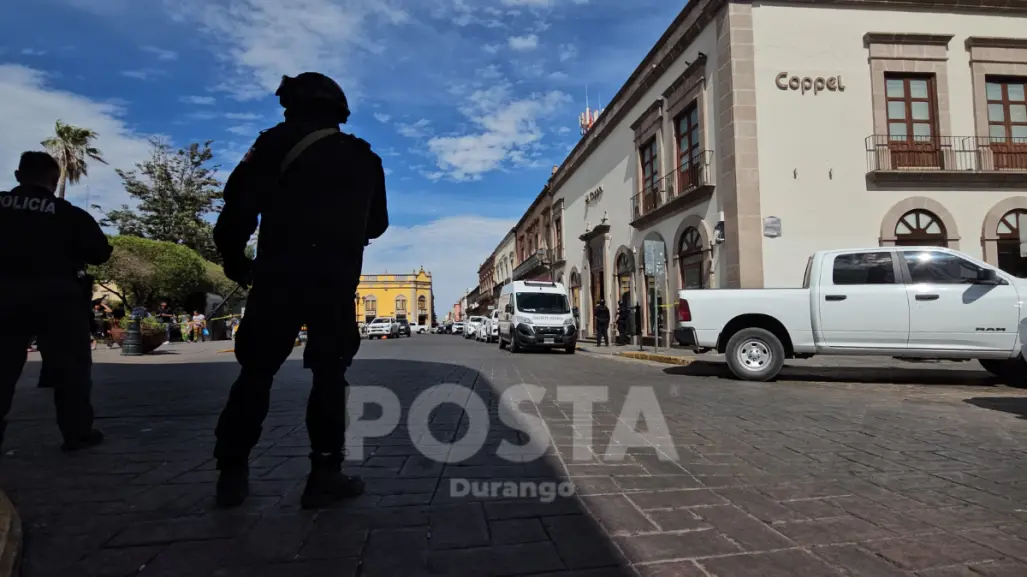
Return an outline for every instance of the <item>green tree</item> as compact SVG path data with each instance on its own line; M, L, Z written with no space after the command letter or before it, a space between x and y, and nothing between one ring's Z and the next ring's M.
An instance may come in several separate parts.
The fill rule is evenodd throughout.
M91 267L90 272L95 278L98 285L118 296L127 307L140 305L153 306L159 299L168 298L177 301L182 301L195 292L204 288L207 282L207 264L194 250L182 245L130 236L113 236L110 240L114 250L109 261L103 265Z
M58 186L58 198L65 198L67 183L77 184L82 177L88 176L88 166L87 159L94 160L103 164L107 164L99 150L92 145L99 135L90 129L82 128L67 124L57 120L55 124L55 135L40 142L57 161L61 168L61 174Z
M213 226L204 217L220 212L223 198L221 184L216 177L218 166L209 164L213 156L210 140L202 144L192 143L188 147L174 151L166 142L153 138L150 159L136 165L136 169L131 171L117 170L129 195L139 203L133 208L126 204L105 214L100 224L117 230L119 234L146 238L154 240L178 243L190 248L207 260L221 262L211 235Z

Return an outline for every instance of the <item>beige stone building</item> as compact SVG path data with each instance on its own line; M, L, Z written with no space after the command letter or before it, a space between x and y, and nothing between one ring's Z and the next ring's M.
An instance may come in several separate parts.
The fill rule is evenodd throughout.
M727 0L691 0L548 182L548 200L536 199L517 228L518 266L539 246L562 253L551 261L554 278L568 283L582 312L582 331L591 332L591 308L600 297L614 304L623 293L646 310L670 311L677 288L798 287L808 255L814 250L894 244L936 244L956 248L1025 276L1027 265L1018 252L1018 226L1027 206L1027 1L894 0L763 2ZM662 260L645 267L645 241L654 241ZM657 326L654 315L647 313L644 332L650 335ZM664 278L645 272L663 268Z

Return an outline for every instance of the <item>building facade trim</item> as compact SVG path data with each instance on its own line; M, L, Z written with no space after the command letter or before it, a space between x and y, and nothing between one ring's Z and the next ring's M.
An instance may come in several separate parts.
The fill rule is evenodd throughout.
M900 219L910 211L919 210L925 210L937 216L943 226L947 236L947 247L958 251L960 238L955 218L941 203L931 198L916 196L907 198L897 203L885 213L881 223L880 240L881 246L895 246L897 239L895 231Z
M936 129L941 137L951 136L951 124L949 88L947 73L948 41L943 44L936 42L913 43L913 39L932 40L941 37L937 35L900 35L909 37L904 44L886 44L871 42L869 39L880 34L866 36L869 54L875 135L888 135L888 126L886 80L888 73L933 75L933 84L937 117L937 125ZM879 162L890 163L890 156L881 153ZM881 167L882 170L889 170L891 165Z
M730 0L694 0L687 3L672 23L609 103L594 127L578 142L551 180L552 188L559 188L616 128L635 105L648 91L664 72L694 41L708 24L713 21L719 9Z
M1027 210L1027 197L1019 196L1005 199L995 204L986 215L982 227L982 238L984 261L998 267L998 228L1000 220L1008 213L1015 210Z
M631 124L631 128L634 132L636 146L640 146L652 138L657 137L662 123L663 115L663 100L659 99L654 102L635 122Z
M750 3L731 2L718 14L716 21L717 44L720 63L714 95L718 104L716 124L718 135L717 161L719 174L717 190L725 216L725 242L721 249L721 287L726 288L760 288L764 285L762 219L758 153L755 58L752 7Z

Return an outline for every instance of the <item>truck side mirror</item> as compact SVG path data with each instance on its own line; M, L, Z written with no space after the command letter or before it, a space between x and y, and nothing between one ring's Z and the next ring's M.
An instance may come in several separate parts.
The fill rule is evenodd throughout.
M976 282L978 284L984 284L991 285L998 284L999 279L995 271L989 268L982 268L978 270Z
M508 314L512 314L514 313L514 309L512 304L508 304L505 308L505 312Z

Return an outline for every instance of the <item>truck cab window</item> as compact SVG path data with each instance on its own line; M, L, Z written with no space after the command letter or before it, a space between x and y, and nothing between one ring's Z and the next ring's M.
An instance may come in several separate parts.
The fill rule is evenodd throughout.
M908 267L914 284L926 283L931 284L965 284L975 282L981 268L973 263L952 254L930 251L904 251L903 256L904 260Z
M872 253L857 253L837 255L834 259L832 281L834 285L860 285L895 284L895 278L893 261L891 252L874 252Z

